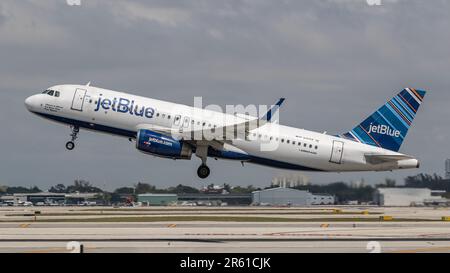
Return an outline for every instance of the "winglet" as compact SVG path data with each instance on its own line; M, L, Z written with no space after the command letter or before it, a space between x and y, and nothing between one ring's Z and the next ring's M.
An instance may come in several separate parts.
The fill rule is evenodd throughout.
M285 100L285 98L280 98L276 104L263 116L262 120L266 121L271 122L273 116L278 110L281 106Z

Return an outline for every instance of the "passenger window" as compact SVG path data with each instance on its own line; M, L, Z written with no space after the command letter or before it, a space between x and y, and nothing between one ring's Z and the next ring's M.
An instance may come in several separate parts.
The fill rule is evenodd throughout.
M189 121L190 121L189 117L184 117L183 126L183 127L187 128L189 125Z
M290 140L287 140L286 143L289 144L290 142Z
M165 118L165 114L162 114L162 118Z
M158 113L156 115L158 118L160 114Z
M310 143L309 148L312 148L312 145Z
M304 147L307 147L307 145L308 144L304 143Z
M281 139L281 142L284 143L284 139Z
M170 117L172 116L168 115L168 119L172 118Z
M294 141L291 143L294 145L297 143Z
M317 144L315 147L316 151L318 148Z
M298 142L298 146L301 146L301 142Z

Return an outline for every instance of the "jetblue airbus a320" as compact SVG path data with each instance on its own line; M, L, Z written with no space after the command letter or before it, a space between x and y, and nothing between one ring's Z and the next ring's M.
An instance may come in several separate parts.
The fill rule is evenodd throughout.
M284 99L280 99L264 116L260 117L254 115L230 114L163 101L95 87L88 85L63 85L53 86L42 93L26 98L25 105L29 111L44 118L71 126L71 140L66 143L66 149L73 150L75 146L75 141L81 128L125 137L135 142L137 150L151 155L174 159L190 159L194 153L202 162L196 174L201 178L209 177L210 171L206 164L208 157L219 158L259 164L279 168L297 170L335 172L360 171L386 171L419 167L419 161L413 157L398 152L421 104L426 92L411 88L404 89L353 129L338 135L329 135L281 125L276 122L275 118Z

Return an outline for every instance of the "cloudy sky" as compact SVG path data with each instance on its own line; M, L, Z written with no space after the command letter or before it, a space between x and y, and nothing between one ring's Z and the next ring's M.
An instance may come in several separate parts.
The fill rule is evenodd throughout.
M176 161L156 158L139 153L126 139L88 132L81 133L77 148L70 153L63 147L70 135L67 127L45 121L27 112L23 104L25 98L55 84L91 82L96 86L192 105L194 96L203 96L203 104L272 104L281 96L288 98L280 114L281 124L337 134L349 130L405 86L430 91L400 151L419 157L422 163L420 170L379 173L329 174L306 173L314 183L327 183L340 180L355 181L364 178L367 183L377 183L388 177L402 181L403 177L421 172L443 173L444 158L449 157L450 118L450 0L381 0L382 6L369 6L365 0L273 0L181 1L159 0L155 1L81 0L81 6L68 6L65 0L1 0L0 8L0 185L37 185L45 189L57 183L69 184L76 178L88 179L99 187L108 189L141 181L160 186L182 184L201 186L207 183L266 186L280 170L254 165L241 166L239 162L208 160L213 174L203 182L195 176L200 160Z

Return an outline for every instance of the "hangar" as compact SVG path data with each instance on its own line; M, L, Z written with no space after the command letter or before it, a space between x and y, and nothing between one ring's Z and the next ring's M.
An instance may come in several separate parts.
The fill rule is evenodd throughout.
M323 205L329 205L334 204L335 200L334 196L326 194L313 194L308 191L299 190L290 188L277 187L253 192L252 197L253 204L258 205L265 205L282 206L286 205L295 206Z
M143 204L151 206L164 206L168 205L172 203L176 203L178 199L178 198L177 194L162 194L149 193L145 194L140 194L137 196L137 200Z
M438 191L434 191L427 188L378 188L374 196L374 202L381 206L408 206L431 205L441 204L445 205L449 202L447 199L441 197L440 195L446 192Z

